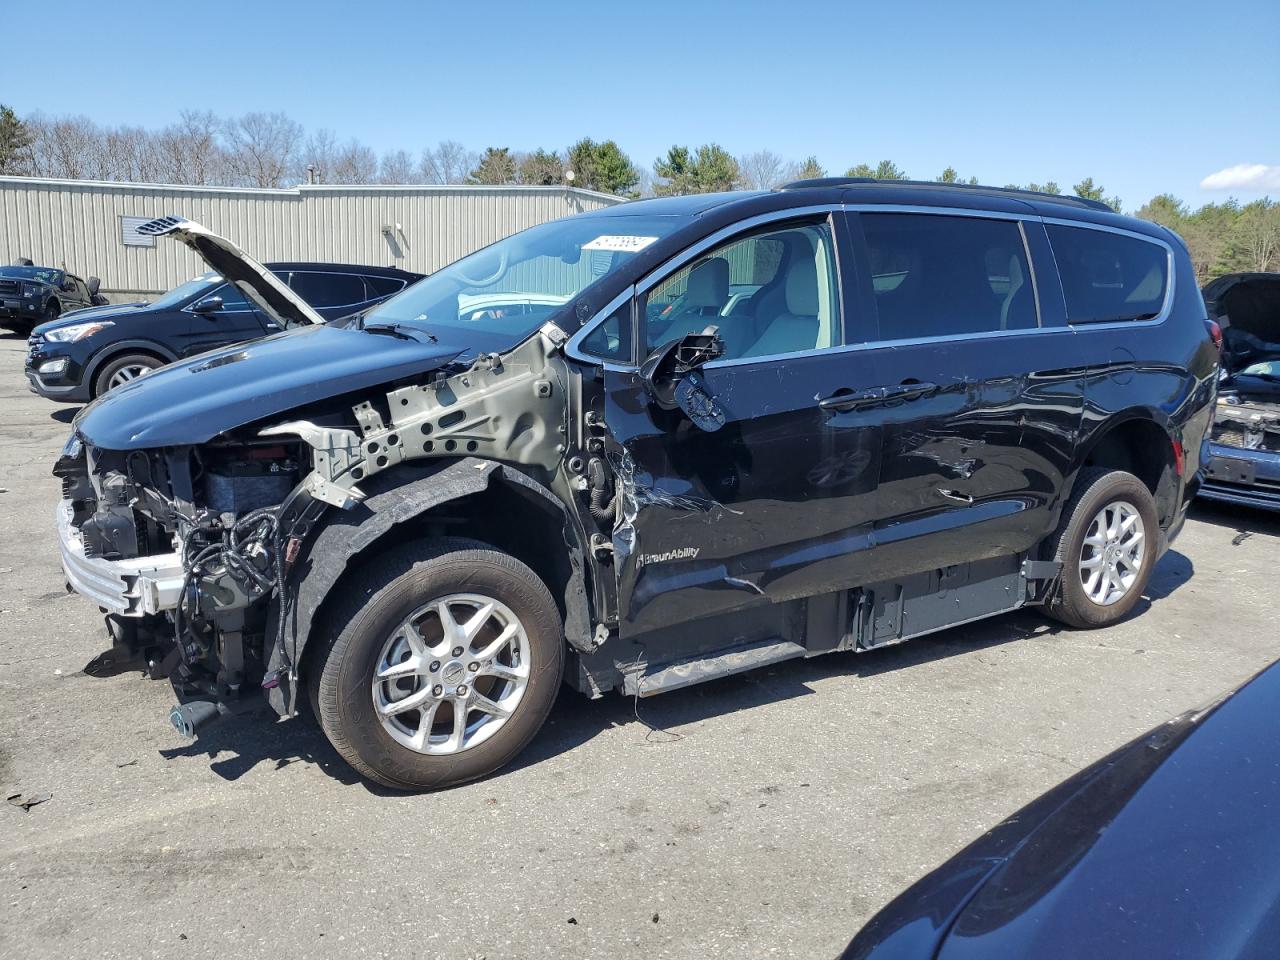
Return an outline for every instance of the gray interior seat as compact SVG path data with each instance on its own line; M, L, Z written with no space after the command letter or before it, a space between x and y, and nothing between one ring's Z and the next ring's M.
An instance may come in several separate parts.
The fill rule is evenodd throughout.
M699 263L690 271L683 300L661 333L662 342L669 342L693 333L700 333L707 325L718 325L721 312L729 299L730 273L728 261L722 257L714 257Z
M788 264L784 287L785 310L767 321L758 339L741 355L746 356L766 356L815 349L819 333L819 294L816 264L811 252L806 256L792 256Z

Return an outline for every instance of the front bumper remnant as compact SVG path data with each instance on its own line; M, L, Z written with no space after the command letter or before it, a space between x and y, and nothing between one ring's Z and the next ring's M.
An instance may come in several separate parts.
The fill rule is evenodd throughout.
M86 557L80 532L72 525L72 506L70 500L63 500L56 509L56 520L63 570L69 586L110 613L127 617L141 617L176 608L184 579L184 573L179 554L173 553L117 560Z

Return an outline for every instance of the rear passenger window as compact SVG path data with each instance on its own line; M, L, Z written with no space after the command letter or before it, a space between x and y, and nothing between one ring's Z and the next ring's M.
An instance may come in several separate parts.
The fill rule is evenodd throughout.
M365 275L364 280L366 287L366 299L372 300L389 297L401 291L405 285L405 281L395 278L371 276Z
M1156 243L1107 231L1047 224L1047 231L1062 282L1069 323L1107 322L1151 319L1159 315L1165 302L1168 279L1168 253L1164 247Z
M362 303L365 299L364 281L360 276L349 274L332 274L298 271L291 274L290 287L311 306L319 308L337 307Z
M859 217L867 245L872 287L878 309L880 340L895 340L1034 328L1039 324L1033 286L1021 228L1015 221L936 215L862 213Z
M647 292L641 305L647 351L715 325L724 344L723 359L766 357L830 347L841 341L834 253L830 231L825 222L766 231L743 237L707 252Z

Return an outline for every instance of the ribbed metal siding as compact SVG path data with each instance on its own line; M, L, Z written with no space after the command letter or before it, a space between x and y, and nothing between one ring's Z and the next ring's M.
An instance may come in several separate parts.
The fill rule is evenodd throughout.
M160 292L206 269L197 256L183 245L162 239L152 248L125 246L120 239L120 216L179 215L194 219L234 241L258 260L312 260L395 266L428 273L474 250L537 223L618 203L620 199L588 191L555 187L357 187L305 186L284 191L0 178L0 263L26 255L41 265L62 266L83 277L99 276L105 292ZM381 229L399 223L404 230L403 256L397 258Z

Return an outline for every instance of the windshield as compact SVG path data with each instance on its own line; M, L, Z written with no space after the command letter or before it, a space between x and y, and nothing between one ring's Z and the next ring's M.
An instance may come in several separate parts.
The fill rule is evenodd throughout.
M200 293L211 291L213 287L222 282L222 276L215 272L210 272L192 279L170 290L153 302L152 306L163 309L172 308L180 305L190 298Z
M443 339L457 340L478 335L480 341L492 342L497 337L513 342L522 339L590 284L608 275L660 238L671 233L687 222L683 217L593 216L568 218L539 225L503 239L440 270L368 313L364 325L405 323L419 325Z
M53 268L17 266L1 266L0 271L2 277L35 280L50 284L57 285L62 282L63 271Z

